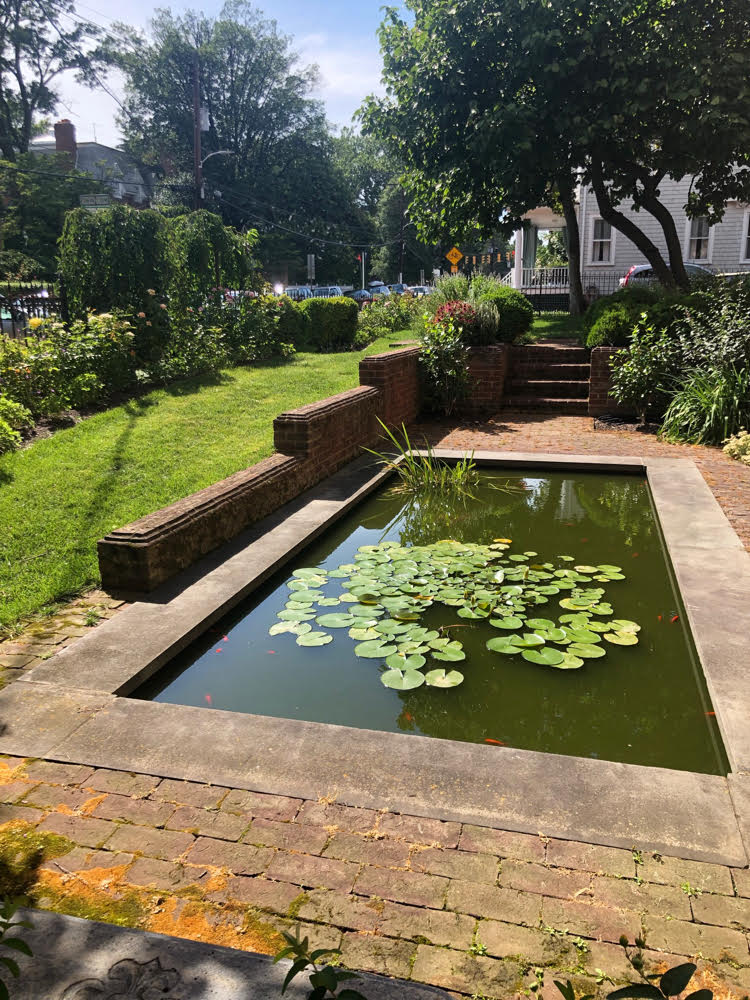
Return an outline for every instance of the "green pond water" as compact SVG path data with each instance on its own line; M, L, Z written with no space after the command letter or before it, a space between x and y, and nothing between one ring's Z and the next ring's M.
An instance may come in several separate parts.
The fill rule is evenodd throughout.
M417 504L385 487L328 530L249 599L151 679L134 696L152 700L479 743L711 773L727 773L726 757L644 479L638 476L504 471L484 475L473 499L439 498ZM455 662L434 659L435 649L426 650L422 674L434 669L459 670L464 680L452 689L422 685L410 690L393 690L380 681L389 668L384 657L366 658L354 653L360 637L350 638L347 628L319 625L312 616L349 614L356 605L338 601L355 570L331 578L327 573L365 561L381 589L392 581L385 579L389 547L360 551L361 546L425 547L447 540L494 547L490 569L504 567L506 587L517 585L519 571L549 574L533 587L559 583L554 571L581 566L608 566L614 578L603 582L590 573L577 588L602 588L597 621L615 620L639 624L636 646L598 640L605 656L586 658L578 669L563 669L488 650L487 641L533 631L529 625L513 631L492 626L489 619L466 620L456 607L435 602L408 625L460 641L463 658ZM312 589L295 571L319 567L327 571L313 583L317 603L301 609L312 633L327 633L325 646L300 646L294 633L268 634L295 594ZM559 602L572 599L568 588L524 610L528 620L547 619L557 624L572 610ZM513 591L505 593L492 618L512 614ZM401 613L371 605L382 623ZM423 572L411 593L430 587ZM549 642L545 646L569 654L567 645ZM492 487L515 484L514 493Z

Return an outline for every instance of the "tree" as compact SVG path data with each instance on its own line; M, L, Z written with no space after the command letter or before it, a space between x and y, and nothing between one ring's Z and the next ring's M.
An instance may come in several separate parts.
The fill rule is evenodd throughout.
M568 253L562 230L550 230L542 238L537 254L537 262L540 267L546 267L563 266L568 263Z
M100 29L93 24L76 19L74 4L68 0L5 0L0 6L0 150L5 159L11 161L28 151L29 142L45 124L44 116L55 113L58 102L55 86L62 73L74 71L79 81L90 84L96 81L97 69L105 64L103 53L92 44L100 38Z
M407 194L395 175L385 187L379 200L376 215L377 241L382 244L372 252L371 267L373 275L387 282L395 282L401 272L403 282L417 284L422 270L431 275L436 253L435 245L422 243L417 236L416 229L409 215L409 203Z
M729 197L750 197L750 12L744 0L695 0L690 5L663 0L492 0L411 0L412 24L390 11L381 32L388 97L366 102L365 127L391 145L407 164L407 179L419 206L419 222L428 227L477 223L486 232L501 220L513 226L529 208L558 203L567 223L571 266L579 259L574 193L579 182L592 184L602 216L640 247L663 284L687 283L673 219L660 197L664 179L694 178L686 211L719 220ZM626 200L659 220L669 252L667 261L640 226L618 208Z
M259 255L266 261L286 262L293 277L303 278L306 254L317 253L319 278L340 279L339 268L351 269L354 255L347 243L370 241L371 227L342 169L321 103L310 96L318 78L315 67L299 65L289 38L244 0L229 0L214 19L193 10L179 16L161 9L150 24L150 38L121 27L111 54L125 74L127 95L120 120L128 150L150 164L162 165L167 175L163 187L178 201L181 172L193 170L193 101L194 61L198 56L201 104L208 110L208 131L203 136L203 156L226 149L233 154L210 157L204 166L206 202L236 228L256 228L260 235ZM183 194L192 195L191 184Z
M87 174L71 169L66 156L51 156L39 157L32 154L18 155L15 162L0 159L0 191L2 195L0 206L0 245L5 251L28 256L38 265L34 268L28 263L22 265L20 258L6 258L6 273L34 270L33 277L53 278L57 268L58 242L67 212L78 207L80 194L104 193L107 187ZM32 277L24 272L19 277Z

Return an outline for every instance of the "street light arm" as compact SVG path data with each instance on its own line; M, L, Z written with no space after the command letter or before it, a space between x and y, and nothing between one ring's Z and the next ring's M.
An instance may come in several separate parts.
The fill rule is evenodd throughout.
M201 160L201 168L207 160L214 156L221 155L236 155L233 150L219 150L213 152L209 154Z

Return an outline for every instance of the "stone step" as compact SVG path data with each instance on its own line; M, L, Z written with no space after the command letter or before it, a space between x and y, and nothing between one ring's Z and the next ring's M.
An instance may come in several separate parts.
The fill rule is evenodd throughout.
M509 395L503 401L502 412L555 412L568 415L588 415L588 400L574 398L536 397Z
M527 363L513 364L510 370L510 377L536 380L587 381L590 376L590 364L556 364L545 362Z
M589 362L589 356L587 350L582 347L568 347L552 345L526 345L511 349L513 360L520 360L560 364L567 363L585 364Z
M509 393L514 397L543 398L578 398L588 399L589 393L589 380L548 380L521 378L512 377L509 386Z

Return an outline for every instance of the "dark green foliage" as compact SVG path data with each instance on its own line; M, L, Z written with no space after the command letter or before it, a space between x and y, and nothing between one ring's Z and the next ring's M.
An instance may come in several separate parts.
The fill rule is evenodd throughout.
M5 936L15 928L33 929L33 925L28 920L13 920L20 907L28 905L29 901L23 897L10 898L5 896L0 907L0 947L11 950L15 955L33 956L32 950L26 941L13 935ZM13 978L18 979L21 973L19 966L15 958L11 958L7 955L0 955L0 963L3 973L9 972ZM0 1000L9 1000L10 995L6 983L0 978Z
M293 344L301 344L305 330L305 319L295 303L290 297L283 295L278 298L279 311L278 315L279 339L283 342Z
M637 315L647 307L652 306L662 298L661 294L656 288L646 285L641 286L633 285L617 292L597 299L588 307L581 320L581 327L586 336L602 315L614 306L620 306L626 309L629 314Z
M498 281L493 288L488 288L481 293L478 303L493 303L498 310L499 318L498 341L511 343L530 330L533 321L533 309L527 298L518 290L502 285Z
M719 444L748 425L750 418L750 369L731 366L726 367L698 368L687 372L673 396L664 416L661 431L667 440L680 441L697 444Z
M169 267L169 290L170 302L183 309L189 306L199 308L213 289L221 287L237 290L259 288L258 274L252 276L255 263L251 256L251 249L258 237L254 230L242 236L225 226L219 216L206 211L198 211L168 219L166 226L167 248Z
M467 395L469 385L468 350L459 330L450 318L440 323L430 320L426 321L420 334L420 377L425 408L449 417L455 410L460 401Z
M65 283L71 317L83 319L88 311L104 312L115 308L134 314L141 309L149 288L164 295L169 283L166 221L160 213L152 210L137 211L123 206L114 206L95 213L77 209L67 214L60 243L60 267Z
M636 321L631 311L622 304L618 303L612 305L600 314L598 318L589 331L585 345L590 348L602 346L625 346L629 341Z
M302 334L301 345L311 350L323 353L344 350L354 346L357 329L358 307L354 300L341 296L329 298L314 298L305 300L299 304L298 308L304 323Z

